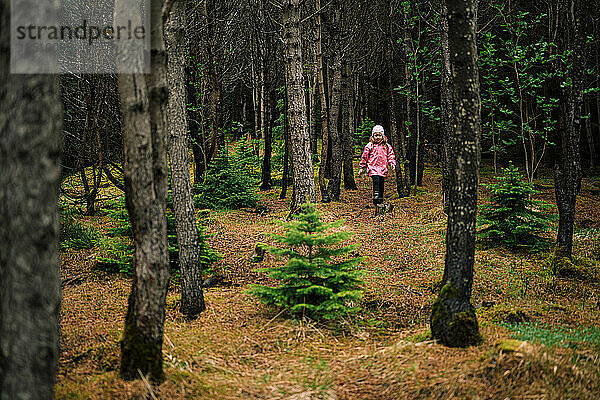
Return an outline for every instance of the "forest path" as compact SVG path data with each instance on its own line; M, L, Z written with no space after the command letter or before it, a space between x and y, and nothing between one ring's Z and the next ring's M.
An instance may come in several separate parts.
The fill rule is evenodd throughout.
M517 353L499 354L494 344L511 333L498 324L511 318L525 318L534 322L570 326L598 326L594 299L600 299L599 281L579 282L558 279L552 288L539 272L540 256L515 254L504 249L477 247L473 301L477 308L485 301L496 305L477 311L485 343L468 349L449 349L427 340L428 319L437 286L443 272L445 216L441 209L441 191L439 171L427 168L422 189L414 196L397 199L393 177L386 181L386 200L396 205L393 215L374 216L371 200L371 181L367 178L357 180L359 191L342 191L340 202L317 205L325 221L346 220L340 228L354 233L348 243L358 244L357 254L368 257L361 266L366 270L365 296L360 313L352 320L326 325L288 319L278 311L268 309L244 292L248 284L270 282L258 269L283 263L270 255L261 263L251 262L256 242L270 242L268 233L283 232L277 221L284 221L288 212L288 200L278 200L279 190L266 191L261 202L269 210L261 216L252 210L210 211L209 224L210 244L225 257L214 266L232 284L205 289L207 309L195 322L184 321L178 312L180 294L177 286L171 286L167 299L164 351L167 381L152 392L161 399L373 399L458 398L562 398L566 387L581 398L599 398L597 353L584 346L576 350L529 345ZM119 345L131 279L117 275L93 274L81 283L64 287L61 314L61 359L56 398L127 399L147 398L149 392L142 382L125 382L118 379ZM600 226L600 215L591 183L585 182L578 214L592 226ZM63 274L90 269L90 250L63 255ZM587 242L577 239L579 253ZM542 196L552 200L551 187Z

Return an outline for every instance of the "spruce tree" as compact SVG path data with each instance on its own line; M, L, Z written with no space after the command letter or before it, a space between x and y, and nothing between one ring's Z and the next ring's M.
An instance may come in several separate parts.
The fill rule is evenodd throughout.
M478 226L486 226L478 232L478 236L498 243L502 243L511 248L524 248L532 251L539 250L547 246L549 242L546 238L540 237L539 233L550 230L550 223L555 217L544 213L551 205L531 198L539 192L533 188L533 184L525 181L517 168L510 162L509 167L503 169L504 175L499 177L497 183L483 186L491 190L490 204L481 206L478 221Z
M304 203L301 208L301 214L292 216L295 220L281 224L288 229L284 235L272 235L276 242L285 245L286 248L266 247L272 254L289 258L284 267L265 268L261 271L268 273L270 277L280 282L279 287L253 285L249 291L268 305L286 308L292 315L307 316L316 319L334 319L344 315L355 313L359 310L356 304L361 298L363 293L360 287L362 283L361 272L356 268L362 259L361 257L346 257L355 246L334 247L351 235L347 232L328 233L327 231L343 224L341 220L326 224L321 221L321 215L312 203Z

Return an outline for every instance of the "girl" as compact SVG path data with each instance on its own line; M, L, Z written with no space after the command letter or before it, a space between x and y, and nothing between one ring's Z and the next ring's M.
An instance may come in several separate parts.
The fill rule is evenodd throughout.
M369 142L364 148L359 166L359 176L365 172L373 178L373 204L377 207L384 207L383 203L384 185L384 179L388 173L388 164L394 169L396 165L394 152L391 146L387 143L387 139L384 133L384 128L380 125L375 125L372 130L372 134Z

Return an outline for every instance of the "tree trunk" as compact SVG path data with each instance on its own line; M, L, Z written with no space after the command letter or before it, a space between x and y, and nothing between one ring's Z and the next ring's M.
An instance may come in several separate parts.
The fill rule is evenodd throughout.
M386 52L386 61L388 73L389 105L389 121L390 119L389 134L390 140L395 154L397 155L395 168L396 184L397 193L400 198L405 196L405 188L402 169L403 153L399 148L400 138L396 115L396 106L394 93L393 74L393 67L394 63L393 54L393 43L391 18L388 19L386 41L387 45ZM395 6L392 1L388 1L387 6L390 13L395 12Z
M316 106L317 102L318 80L317 63L315 62L313 77L312 81L312 85L309 91L309 106L310 114L309 132L311 140L311 152L313 155L318 153L318 138L319 134L316 128L316 120L318 113Z
M167 167L166 156L165 111L168 98L168 89L166 79L166 57L163 38L163 0L152 0L151 5L152 50L151 75L133 74L120 74L118 78L123 120L124 167L127 205L133 230L135 250L133 260L134 275L121 347L121 378L129 380L139 378L139 371L156 383L163 382L162 353L163 329L165 313L165 303L169 278L169 262L166 229ZM115 23L139 18L139 11L115 7Z
M476 315L470 301L472 286L475 249L475 228L477 205L478 174L480 159L480 104L477 59L475 14L473 0L446 0L448 15L448 39L452 77L451 83L453 104L456 110L454 121L455 130L450 138L453 152L450 162L449 208L446 241L446 255L444 275L440 294L432 307L431 322L432 336L443 344L452 347L464 347L481 342Z
M222 138L220 135L221 121L221 83L217 75L216 63L217 62L213 47L214 37L214 31L215 17L210 13L214 12L214 0L204 0L204 10L206 21L206 35L207 45L206 49L208 61L207 75L209 86L209 101L208 108L211 134L209 147L206 151L206 157L207 161L213 160L218 153Z
M416 136L415 127L416 119L414 115L416 108L415 103L410 93L415 93L416 91L411 69L408 61L413 57L413 43L411 33L408 24L409 15L404 12L403 37L403 44L404 56L407 61L405 64L405 85L408 89L409 94L406 95L405 109L406 113L406 119L404 128L407 133L405 136L405 147L403 157L405 161L405 180L407 188L407 194L410 195L412 185L414 184L415 172L415 150Z
M580 32L576 15L575 0L566 0L560 4L565 12L568 27L563 30L565 50L572 50L571 56L572 67L570 76L572 80L571 86L566 88L564 94L566 111L565 116L565 128L562 132L562 149L561 160L555 164L554 170L555 174L555 191L559 213L559 224L557 236L557 254L564 257L572 257L573 231L575 219L575 211L576 199L581 186L580 147L581 123L580 119L583 94L583 78L584 74L583 53L583 39Z
M348 95L347 102L344 103L346 108L348 109L348 125L350 134L352 137L352 145L354 146L354 132L356 132L356 105L357 103L355 97L359 95L358 90L354 82L355 82L354 75L350 73L350 66L348 66L348 70L347 74L350 79L348 87Z
M454 134L452 104L452 98L450 88L451 75L450 62L450 55L448 45L448 19L445 1L441 1L442 8L440 49L441 57L441 87L440 91L441 119L443 147L442 162L443 166L442 171L443 207L446 211L449 205L449 201L448 192L450 184L450 173L449 166L451 159L450 159L452 152L449 139Z
M5 399L53 399L55 377L59 353L60 263L58 242L59 234L58 203L60 188L61 133L63 116L59 87L53 75L9 75L10 29L1 29L0 88L0 200L0 323L0 398ZM59 7L58 1L40 2L20 2L22 7L51 12ZM10 1L1 1L0 22L4 28L10 25Z
M320 0L316 0L315 6L318 11L316 18L316 48L318 83L320 99L321 111L322 147L318 178L319 187L321 194L322 201L326 202L330 201L327 191L326 175L328 158L329 130L329 115L325 84L322 48L322 26L321 7Z
M202 181L204 170L205 172L204 141L202 135L202 113L199 111L201 107L194 82L196 78L193 73L193 65L186 64L185 73L186 71L186 98L187 102L190 106L186 108L186 111L192 144L192 149L194 161L194 183L198 183Z
M185 107L185 54L188 42L185 29L187 20L186 16L187 12L186 3L181 1L175 1L171 9L165 32L165 38L168 55L167 72L167 78L169 85L168 111L169 143L168 149L171 173L171 183L176 232L179 249L178 262L180 269L182 297L180 311L187 319L195 319L205 308L202 286L202 276L196 217L192 195L189 169L187 132L188 126Z
M414 103L415 109L415 115L416 119L413 131L416 134L414 138L414 153L413 172L412 170L414 180L413 183L415 188L420 185L419 178L418 180L419 172L419 167L421 160L421 153L420 149L421 137L420 111L419 90L419 80L418 77L414 85L416 92L416 99Z
M310 147L310 140L307 127L302 59L302 54L300 42L300 0L284 0L283 5L283 21L285 45L285 75L287 91L291 156L294 187L294 193L291 208L294 212L306 201L315 202L315 188Z
M269 115L272 111L272 96L268 96L267 99L270 99L269 103L265 108L265 114L268 114L265 118L268 122L268 126L264 130L264 143L265 143L261 173L261 181L260 190L269 190L272 188L271 175L271 167L272 145L272 119Z
M339 121L341 106L341 98L342 94L341 90L342 82L342 59L340 41L341 40L339 32L340 28L341 8L341 4L334 4L333 20L331 24L332 40L333 40L335 53L333 57L333 81L331 87L332 91L329 127L329 136L331 140L331 151L330 168L331 174L329 178L327 189L327 197L331 200L339 202L343 156L342 149L342 140L339 125Z
M594 171L596 166L596 160L595 143L592 131L590 122L591 116L590 110L589 101L585 103L585 113L587 116L585 124L586 126L586 133L590 154L590 171Z
M289 184L289 180L288 179L289 175L290 157L290 138L288 118L288 112L287 114L288 107L287 92L287 88L285 89L284 104L283 120L284 146L284 155L282 177L282 189L280 195L280 199L285 199L287 194L287 188Z
M342 141L343 163L343 170L344 188L347 190L358 190L354 177L353 162L354 149L352 129L350 121L351 107L351 98L353 97L352 88L349 71L350 69L347 63L342 67L342 87L341 89L343 98L341 106L342 118L341 137Z

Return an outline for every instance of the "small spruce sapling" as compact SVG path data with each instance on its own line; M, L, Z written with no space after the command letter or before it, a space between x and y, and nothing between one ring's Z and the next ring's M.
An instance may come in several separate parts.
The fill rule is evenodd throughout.
M268 247L268 251L276 255L286 257L288 260L285 266L261 269L272 278L280 282L278 287L252 285L248 292L268 305L282 307L297 316L306 316L316 319L334 319L360 311L357 305L363 293L360 287L362 283L361 271L357 270L358 264L362 261L362 257L343 257L355 248L354 246L333 247L351 236L348 232L327 233L329 229L340 226L343 222L342 220L326 224L321 221L321 215L312 203L304 203L301 208L301 214L292 216L296 219L282 224L287 230L284 235L271 235L277 243L284 244L286 248Z
M194 200L195 206L199 208L218 209L237 209L245 207L256 207L259 199L256 186L256 180L252 175L252 167L249 163L251 160L248 155L248 147L242 145L241 154L234 154L235 157L229 157L225 151L221 151L210 165L205 180L195 185L195 192L199 194L194 196Z
M499 177L496 184L482 185L491 191L490 203L480 207L477 225L485 228L478 230L477 237L505 244L508 248L524 248L530 251L537 251L546 247L551 243L548 239L541 237L538 233L549 231L551 227L549 222L555 219L555 215L550 215L545 213L551 206L543 201L533 200L532 196L540 193L533 188L533 184L525 181L517 168L510 162L509 167L503 170L503 176Z

